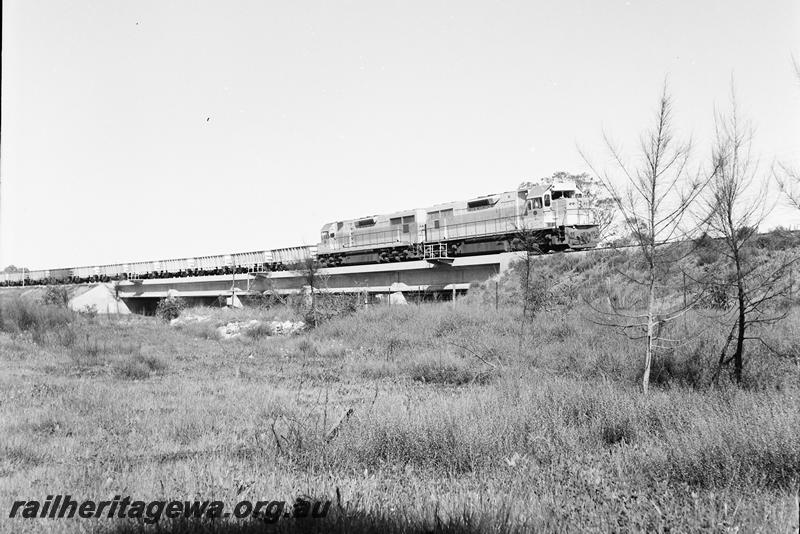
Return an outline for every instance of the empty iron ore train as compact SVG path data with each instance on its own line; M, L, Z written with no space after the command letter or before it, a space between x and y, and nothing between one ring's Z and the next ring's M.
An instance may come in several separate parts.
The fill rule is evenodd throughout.
M12 286L102 282L143 279L237 274L292 269L310 260L323 267L330 267L419 260L447 262L457 257L520 250L535 244L541 252L594 248L599 241L599 231L594 219L594 211L574 183L554 183L550 185L527 187L512 191L421 208L328 223L322 226L319 245L215 256L48 270L0 273L0 286Z
M244 274L255 272L278 271L289 269L301 264L314 255L314 247L293 247L272 250L168 260L139 262L49 270L29 270L6 273L0 273L0 287L9 286L91 283L131 280L218 275Z

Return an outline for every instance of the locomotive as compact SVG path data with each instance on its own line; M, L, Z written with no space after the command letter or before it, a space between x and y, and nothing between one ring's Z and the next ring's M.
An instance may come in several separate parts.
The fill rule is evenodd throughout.
M317 250L317 261L324 266L352 265L426 259L447 261L456 257L519 250L535 244L541 252L592 248L598 244L599 231L588 201L574 184L562 182L544 186L525 187L517 190L422 208L328 223L323 226Z
M86 283L159 278L239 274L293 269L312 259L324 267L421 260L449 262L458 257L528 249L534 244L542 252L594 248L599 241L599 231L588 201L573 183L559 182L548 185L524 187L512 191L392 213L331 222L322 226L319 245L203 257L47 270L0 273L0 286L13 286Z

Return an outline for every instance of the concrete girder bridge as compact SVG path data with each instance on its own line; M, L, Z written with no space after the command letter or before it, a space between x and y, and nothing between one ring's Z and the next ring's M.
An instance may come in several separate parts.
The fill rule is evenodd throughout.
M310 293L312 282L316 294L362 294L367 302L395 301L449 300L466 293L472 283L483 282L507 269L509 265L520 253L508 252L484 255L454 258L438 257L415 261L322 268L313 270L313 281L309 269L252 272L221 275L125 280L107 284L114 299L122 301L129 310L136 313L152 313L159 299L172 295L180 296L192 304L215 304L223 297L228 305L240 305L242 301L271 294L283 296Z

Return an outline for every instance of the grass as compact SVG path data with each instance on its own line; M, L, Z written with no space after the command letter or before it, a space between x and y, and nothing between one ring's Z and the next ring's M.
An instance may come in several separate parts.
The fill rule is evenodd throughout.
M326 520L280 521L269 529L281 532L484 532L489 531L788 532L797 521L795 498L800 480L800 374L794 362L754 348L745 389L723 382L711 387L709 371L719 340L707 317L690 316L688 325L699 324L704 333L682 348L662 356L651 394L643 398L636 386L640 370L639 345L588 321L583 308L541 314L521 330L518 310L504 303L495 311L493 295L482 305L480 289L460 304L367 308L296 336L249 336L223 341L204 336L194 323L174 328L154 318L93 319L30 304L3 303L0 342L0 498L3 503L61 493L98 501L122 494L143 499L220 499L230 508L241 499L293 500L301 494L334 501ZM156 528L122 520L14 520L0 524L2 531L137 532ZM264 530L260 522L226 520L202 525L162 519L156 527L162 532L253 532ZM208 316L211 327L235 320L291 318L291 310L237 310L189 309L185 313ZM794 308L788 320L762 332L787 352L796 348L800 310ZM577 264L588 277L593 269Z
M13 300L11 304L0 307L0 331L18 334L27 332L35 340L42 343L46 341L46 336L52 332L58 332L60 328L69 325L74 319L74 313L64 307L51 304L42 305L27 299L18 298Z

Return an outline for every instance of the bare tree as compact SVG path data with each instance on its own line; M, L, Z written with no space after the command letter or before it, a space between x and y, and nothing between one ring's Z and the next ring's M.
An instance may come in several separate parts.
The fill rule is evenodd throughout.
M520 320L519 343L518 351L521 355L524 344L526 324L533 318L538 310L538 296L533 287L533 267L534 257L542 253L537 240L537 234L525 227L519 227L514 240L514 248L523 254L521 260L514 265L519 278L522 301L522 315Z
M297 271L301 274L304 286L309 288L308 303L305 302L306 297L301 289L303 299L302 306L307 307L306 320L312 327L318 325L318 290L323 285L323 281L319 272L320 266L312 256L300 261L296 266Z
M712 151L712 165L715 170L702 203L709 236L713 238L709 243L719 249L731 270L717 286L729 287L735 295L734 305L727 308L722 318L729 324L733 323L720 355L716 378L723 367L733 361L735 381L741 383L745 357L745 341L758 340L767 345L761 338L748 334L753 326L779 320L787 314L778 312L770 313L769 302L785 293L786 287L785 274L792 261L767 261L747 248L770 209L767 187L769 176L760 172L758 163L751 154L753 134L750 125L740 117L733 88L731 92L731 107L727 114L717 113L715 119L715 144ZM732 355L727 354L735 338Z
M329 286L330 276L322 266L313 258L306 258L296 265L297 271L301 274L304 286L308 288L308 294L303 294L303 301L301 305L304 310L305 319L308 324L315 327L335 316L352 313L359 309L366 301L366 293L338 293Z
M512 247L520 253L520 259L511 264L511 274L519 281L519 291L522 307L519 325L519 342L518 351L521 355L529 331L536 316L542 313L549 313L548 318L565 321L575 299L575 288L560 276L560 272L550 266L549 262L541 262L536 259L543 253L541 245L543 239L542 230L521 225L516 230Z
M800 169L786 162L779 162L773 169L773 173L780 188L786 199L791 205L800 210ZM792 56L793 69L798 82L800 85L800 63Z
M651 367L655 351L677 341L662 336L662 327L686 312L693 304L684 302L675 303L670 297L667 286L672 270L678 266L682 257L676 255L676 248L668 245L689 236L681 223L706 183L688 170L692 143L676 139L672 119L672 102L665 83L660 99L654 125L640 137L639 158L634 164L628 164L621 151L604 135L606 145L614 162L615 173L598 172L582 151L584 159L611 194L636 247L645 262L644 276L627 274L627 278L644 292L641 307L636 310L622 309L609 300L609 306L603 312L614 319L600 323L621 329L629 336L646 340L642 389L646 395L649 384Z
M800 211L800 170L786 163L779 162L773 172L780 189L789 203Z

